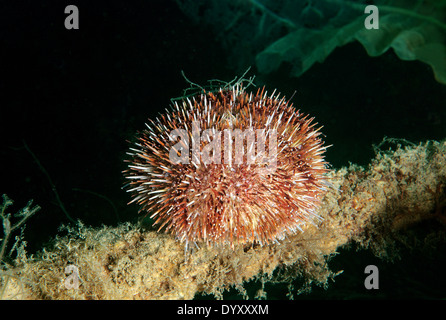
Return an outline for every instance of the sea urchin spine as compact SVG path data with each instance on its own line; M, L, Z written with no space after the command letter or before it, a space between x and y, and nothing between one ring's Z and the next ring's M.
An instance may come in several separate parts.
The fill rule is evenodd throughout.
M264 89L248 94L239 83L213 92L205 92L177 103L154 121L150 120L145 130L139 133L137 141L129 151L128 169L123 173L129 181L127 189L134 196L132 201L141 205L141 210L150 213L159 229L164 229L186 244L205 242L211 244L259 243L266 244L283 238L286 233L293 233L307 223L318 219L317 210L327 184L326 176L327 166L323 156L326 148L312 118L302 114L289 103L274 92L268 96Z

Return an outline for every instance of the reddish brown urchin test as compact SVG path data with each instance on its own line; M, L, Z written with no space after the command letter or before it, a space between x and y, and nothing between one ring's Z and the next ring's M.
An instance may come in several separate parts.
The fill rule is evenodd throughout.
M238 84L213 93L205 91L191 98L184 99L154 121L150 120L146 130L139 133L138 140L128 153L131 157L128 167L124 174L129 181L127 191L133 193L133 201L141 205L141 210L151 215L159 229L165 229L187 245L191 243L226 244L233 246L237 243L258 243L262 245L282 239L287 233L294 233L307 223L318 219L317 210L327 185L327 165L323 156L326 148L312 118L302 114L283 98L274 94L268 96L264 89L249 94ZM242 131L242 140L236 141Z

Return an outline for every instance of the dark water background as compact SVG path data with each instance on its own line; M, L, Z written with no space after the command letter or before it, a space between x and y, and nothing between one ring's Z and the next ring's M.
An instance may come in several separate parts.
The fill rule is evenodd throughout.
M137 206L126 206L129 197L121 188L124 181L121 173L128 140L144 126L144 122L169 106L170 98L180 96L188 85L181 75L181 69L194 83L205 84L208 79L231 80L239 74L227 60L227 53L209 28L194 24L181 12L173 1L106 1L76 2L80 12L80 30L64 29L64 7L70 3L55 1L15 1L0 5L0 138L0 194L7 193L15 202L15 208L21 208L31 198L43 209L28 222L25 233L29 253L38 250L56 234L59 225L70 223L57 203L50 182L24 146L25 142L48 172L69 214L90 226L115 225L119 222L137 220ZM391 50L377 58L370 58L357 42L336 49L322 64L317 63L299 78L289 78L286 64L271 75L257 75L257 84L277 89L292 100L295 106L316 117L316 121L323 126L327 144L334 144L327 152L327 159L336 169L351 163L366 165L374 155L372 144L378 144L385 136L406 139L414 143L446 138L446 86L436 82L429 66L416 61L400 61ZM446 281L445 242L440 242L433 248L411 251L402 247L400 260L393 263L380 260L367 251L356 252L354 247L341 250L341 254L331 260L332 270L345 270L327 290L316 288L311 293L294 297L298 299L415 298L444 298ZM372 292L364 289L364 267L375 263L380 269L380 289ZM266 287L269 298L286 299L287 284ZM420 240L432 230L440 231L445 227L427 223L419 228ZM248 286L248 293L253 294L260 284L253 283ZM248 75L258 74L254 65ZM240 297L229 291L226 297Z

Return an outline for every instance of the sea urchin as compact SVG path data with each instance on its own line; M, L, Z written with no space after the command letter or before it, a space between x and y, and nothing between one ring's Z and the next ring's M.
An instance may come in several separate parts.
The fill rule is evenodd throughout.
M246 92L240 82L214 92L203 91L193 97L182 99L154 121L150 119L146 129L138 134L137 140L127 153L131 158L124 174L128 180L127 189L134 196L132 201L141 205L141 210L150 213L159 229L164 229L186 244L193 243L223 244L252 243L267 244L282 238L287 233L294 232L307 223L318 219L317 210L327 184L326 176L327 166L323 156L325 149L319 130L308 116L295 109L289 102L275 94L268 95L263 89L254 94Z

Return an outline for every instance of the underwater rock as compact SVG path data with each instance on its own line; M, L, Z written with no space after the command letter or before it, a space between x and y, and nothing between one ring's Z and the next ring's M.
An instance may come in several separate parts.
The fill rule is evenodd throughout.
M446 142L431 141L415 146L398 147L396 151L379 151L366 169L355 165L332 171L329 175L331 187L325 196L319 215L324 219L317 225L306 225L303 231L287 237L279 243L261 246L251 245L237 245L233 248L225 247L202 246L186 253L184 246L169 235L141 229L128 223L115 227L90 228L81 224L67 229L68 235L55 238L53 243L34 256L17 258L14 269L2 271L1 275L2 285L9 278L3 298L13 297L23 299L192 299L198 293L209 293L220 299L225 290L234 287L245 295L244 283L255 278L267 282L275 277L275 270L281 266L294 271L290 274L303 276L309 282L324 285L338 273L328 269L326 262L344 246L355 242L360 248L369 248L380 258L388 254L400 232L422 221L435 219L442 223L446 222L444 209L445 203L443 188L446 182Z

